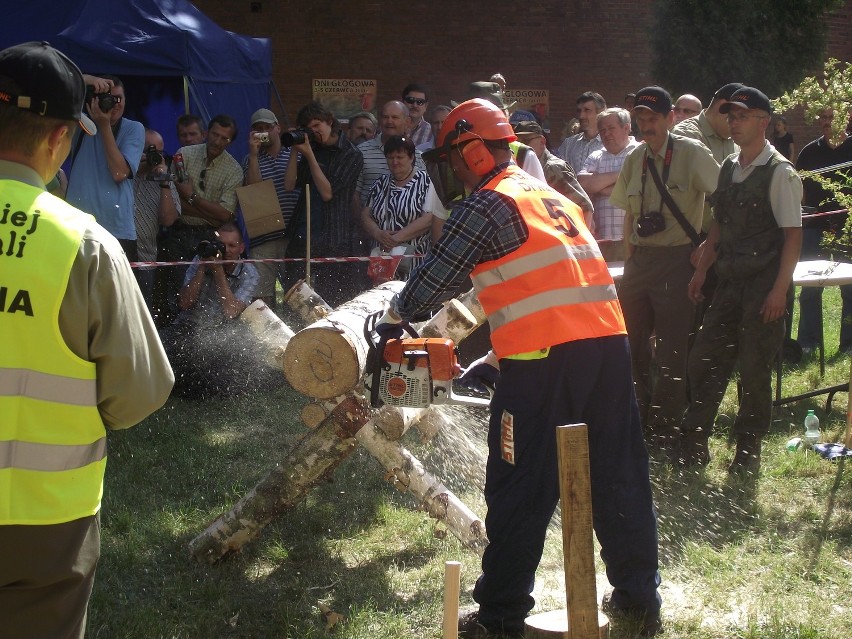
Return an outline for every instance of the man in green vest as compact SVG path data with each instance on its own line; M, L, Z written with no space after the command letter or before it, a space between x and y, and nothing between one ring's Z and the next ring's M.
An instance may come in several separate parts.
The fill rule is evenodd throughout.
M99 552L99 514L106 461L106 429L130 428L165 403L175 379L130 267L117 240L89 216L45 191L45 187L69 153L72 136L78 125L90 136L96 128L82 110L86 88L81 72L68 58L45 43L31 42L0 51L0 281L0 333L5 339L0 354L0 525L0 612L1 634L24 638L82 638Z
M701 291L708 268L715 262L719 283L689 356L688 373L690 400L681 428L681 443L673 461L681 465L700 466L709 463L708 440L718 408L735 365L739 368L742 391L740 406L733 428L737 446L729 473L755 473L759 470L762 437L769 431L772 405L771 382L773 363L784 338L792 276L799 257L802 239L801 218L802 183L791 164L765 140L765 130L770 120L771 103L759 89L742 86L719 110L727 116L733 140L741 147L738 155L729 156L721 166L717 189L711 198L713 221L688 288L689 297L697 304L704 298Z

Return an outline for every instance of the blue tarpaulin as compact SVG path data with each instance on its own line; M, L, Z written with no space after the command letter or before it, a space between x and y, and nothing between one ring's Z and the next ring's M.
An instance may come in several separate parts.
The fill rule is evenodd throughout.
M236 118L240 132L229 151L240 161L248 148L245 140L251 114L259 107L270 107L271 73L271 45L268 39L239 35L222 29L187 0L67 0L61 3L36 0L16 4L13 11L5 12L0 25L0 48L31 40L46 40L70 57L86 74L111 73L122 78L127 96L125 115L159 131L163 135L168 151L176 150L175 119L187 109L201 116L206 123L215 114L224 113Z

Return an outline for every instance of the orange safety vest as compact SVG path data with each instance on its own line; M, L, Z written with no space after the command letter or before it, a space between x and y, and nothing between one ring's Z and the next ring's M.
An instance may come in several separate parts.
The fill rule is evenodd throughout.
M614 283L595 241L584 223L582 211L577 205L512 164L481 188L505 194L515 202L528 228L529 237L518 249L500 259L479 263L472 272L472 279L480 301L489 319L492 345L498 358L526 353L574 340L627 334Z

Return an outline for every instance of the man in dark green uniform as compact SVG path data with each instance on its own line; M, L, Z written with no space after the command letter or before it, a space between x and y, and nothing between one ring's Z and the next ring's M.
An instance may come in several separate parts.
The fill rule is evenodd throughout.
M735 365L739 366L742 389L740 408L733 427L737 450L728 472L758 472L760 461L761 438L768 432L771 416L771 378L773 362L784 336L786 310L792 277L801 249L801 181L790 163L765 140L765 130L770 120L771 106L767 97L756 88L742 87L719 110L727 116L733 140L740 146L740 154L728 157L721 167L717 189L712 198L714 219L687 292L696 304L703 299L701 291L708 268L715 262L719 283L689 356L688 377L692 396L681 427L681 444L674 461L683 465L706 465L709 461L708 440L718 408Z

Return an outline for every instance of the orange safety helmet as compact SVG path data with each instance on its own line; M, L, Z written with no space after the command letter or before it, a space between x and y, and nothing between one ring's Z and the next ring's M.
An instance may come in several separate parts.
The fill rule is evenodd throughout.
M452 147L469 140L505 140L509 143L517 138L504 112L494 104L482 98L474 98L458 104L448 115L440 130L436 148L426 152L435 159L444 157Z

